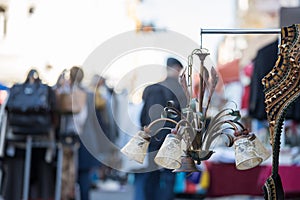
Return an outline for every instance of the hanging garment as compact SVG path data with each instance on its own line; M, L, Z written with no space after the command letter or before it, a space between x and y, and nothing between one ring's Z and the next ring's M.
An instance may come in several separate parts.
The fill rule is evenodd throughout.
M300 24L295 24L288 27L283 27L281 30L281 38L280 51L275 65L270 71L262 80L264 87L265 99L267 118L269 123L270 139L272 146L273 155L272 160L272 173L265 183L264 188L265 199L272 200L280 200L284 199L284 192L280 176L278 170L279 164L280 140L284 121L286 117L286 113L287 109L300 95L300 54L299 50L300 46Z
M253 62L254 66L253 72L251 78L250 88L249 103L249 116L256 119L261 120L267 120L267 114L265 110L266 103L264 102L265 98L264 91L264 87L261 81L272 69L276 62L278 55L278 40L277 40L265 46L258 51L256 56ZM294 103L286 110L286 119L291 119L296 121L300 121L300 99L296 99Z
M266 112L265 109L263 86L261 82L262 78L272 69L275 63L277 58L278 46L278 42L277 40L265 46L258 51L256 56L253 62L254 64L253 74L252 74L250 86L249 111L249 115L253 118L261 120L266 120L267 118Z

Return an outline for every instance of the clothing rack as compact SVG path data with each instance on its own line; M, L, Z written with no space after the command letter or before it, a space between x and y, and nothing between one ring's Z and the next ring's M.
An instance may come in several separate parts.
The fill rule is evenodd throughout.
M200 28L200 48L202 48L202 35L205 34L279 34L281 33L281 29L204 29Z
M280 32L281 34L281 28L269 29L238 29L240 28L234 29L204 29L200 28L200 50L202 47L202 40L203 34L279 34L278 43L279 45L280 43L281 37ZM283 140L282 145L284 145L284 134L281 135L282 142Z
M202 49L202 38L203 34L279 34L281 33L281 29L200 29L200 49ZM285 135L283 130L283 135L282 133L280 137L281 137L279 141L282 140L281 145L284 145ZM281 39L281 35L279 35L278 40L278 44L280 44ZM272 162L272 175L273 173L273 164L274 162L273 157ZM203 74L200 74L201 77L203 77ZM273 152L274 155L274 150L272 146ZM276 162L279 162L279 160L277 157L278 161ZM280 141L279 144L280 146ZM279 51L279 48L278 49ZM283 129L284 131L284 128ZM281 183L280 184L281 186ZM265 188L265 185L264 186ZM266 196L266 193L265 194Z

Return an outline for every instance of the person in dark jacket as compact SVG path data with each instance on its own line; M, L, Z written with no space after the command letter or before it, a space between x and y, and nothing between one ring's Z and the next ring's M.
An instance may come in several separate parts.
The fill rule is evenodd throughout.
M253 63L254 63L254 67L251 79L250 89L249 108L249 115L253 118L262 121L267 119L267 114L265 110L265 99L264 88L262 83L262 79L271 71L275 64L278 56L278 40L276 40L271 43L259 49ZM292 119L300 122L300 99L298 99L292 104L291 104L287 110L286 119Z
M141 114L141 123L142 127L149 125L152 121L161 117L161 114L168 101L172 100L176 108L180 111L188 103L183 89L179 82L179 74L183 67L181 63L176 58L167 58L167 78L163 81L159 83L151 85L145 88L143 95L144 106L143 106ZM175 173L168 169L159 169L157 165L154 162L154 157L161 146L166 136L170 131L168 130L161 130L158 134L151 138L149 149L149 155L148 168L150 172L142 173L135 173L135 200L171 200L175 198L173 190L175 179ZM167 122L164 124L158 124L157 127L153 127L154 131L163 126L174 128L174 124L170 124ZM177 121L179 121L179 115Z

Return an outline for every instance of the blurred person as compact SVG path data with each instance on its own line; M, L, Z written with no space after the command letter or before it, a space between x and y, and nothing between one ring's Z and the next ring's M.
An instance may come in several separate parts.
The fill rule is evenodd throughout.
M108 104L107 100L102 91L103 91L101 87L105 84L105 79L102 77L98 75L94 75L90 84L91 93L92 92L94 93L95 107L96 115L100 125L107 137L111 140L113 139L110 133L110 129L109 131L110 125L110 120L108 114L108 109L109 109L107 105Z
M80 114L84 116L86 113L84 106L85 103L82 103L83 110L82 108L78 113L73 113L72 106L72 101L66 99L72 95L71 90L74 86L71 82L68 75L71 71L64 69L59 76L56 83L53 88L56 94L57 104L56 111L57 109L56 128L56 134L58 140L62 145L62 155L63 153L62 168L57 170L62 170L61 185L61 199L64 200L75 199L76 168L76 153L79 146L78 141L78 137L77 132L73 118ZM84 89L78 89L83 93L85 93ZM70 106L67 104L71 104Z
M115 100L113 93L113 88L109 87L106 82L106 80L104 77L100 76L99 75L98 87L98 92L102 95L100 96L104 98L106 102L105 105L105 109L104 109L106 113L104 118L104 122L105 120L108 127L107 128L107 133L105 133L109 140L115 143L118 137L118 131L116 127L117 127L114 119L114 113L116 109L117 111L117 106L118 106Z
M97 119L99 123L100 127L103 131L106 137L111 141L113 139L111 135L110 126L110 122L111 124L108 114L108 109L109 109L107 105L108 103L106 98L104 97L102 88L105 84L105 79L99 75L95 74L92 78L89 88L94 95L95 109ZM106 179L107 177L107 173L111 170L110 168L103 164L98 169L94 169L94 179L94 186L97 187L98 181L102 181Z
M29 127L18 127L18 135L13 131L7 135L6 139L10 141L7 145L4 159L3 159L5 167L5 177L3 193L4 199L18 200L22 198L22 188L24 180L24 175L25 159L26 153L23 147L19 143L25 143L24 136L29 135L33 136L35 142L44 140L49 141L51 136L51 127L41 127L41 125L29 123ZM54 169L52 159L48 159L47 150L44 146L39 148L33 148L31 154L30 173L28 189L29 197L33 199L41 198L42 199L50 199L54 197ZM16 84L25 88L24 90L20 90L20 93L26 91L36 92L36 89L41 86L42 82L36 69L32 68L28 73L24 83L20 84ZM47 84L44 91L47 91L47 99L46 101L49 107L49 114L53 116L53 109L55 105L55 97L53 92ZM29 120L31 116L38 117L39 112L31 114L26 111L23 113ZM45 101L43 93L39 91L43 101ZM23 98L18 100L25 105ZM52 125L51 116L49 119L49 124ZM42 131L47 131L47 135L38 135L45 133ZM31 135L32 133L30 129L36 133ZM39 99L34 99L36 103ZM43 110L42 113L45 114L45 110ZM18 96L16 97L20 98L22 97ZM10 100L14 101L15 99ZM45 128L45 130L41 129Z
M176 58L167 58L167 76L165 80L159 83L151 85L145 88L143 95L144 106L143 106L140 119L142 127L149 125L152 121L161 117L161 114L168 101L172 100L179 111L187 105L187 98L182 87L179 82L179 76L183 66ZM166 135L171 131L168 130L163 130L158 132L156 136L151 138L149 149L149 156L148 165L150 172L142 173L135 173L135 200L173 200L175 197L174 191L175 173L168 169L160 169L154 162L154 152L158 151L162 144ZM174 124L166 122L164 126L174 128ZM179 121L180 116L175 120Z
M78 66L74 66L69 70L64 70L58 78L55 88L58 98L58 110L60 114L58 137L61 139L63 146L63 152L64 156L62 168L62 194L61 199L65 200L76 199L80 190L80 200L89 200L89 192L92 186L90 175L92 169L101 165L101 164L89 151L83 142L77 137L90 137L97 134L95 121L91 119L95 110L93 103L93 93L87 88L82 85L82 81L84 77L84 72L82 68ZM77 182L79 186L79 190L77 190ZM93 139L98 144L97 140Z
M93 103L94 101L94 94L87 89L82 86L82 81L84 77L84 72L82 68L75 66L70 69L70 84L75 85L80 88L81 88L85 91L87 95L86 102L84 107L85 117L83 118L74 119L76 122L78 129L78 134L81 135L81 139L87 137L92 139L90 140L96 144L93 145L99 145L99 140L93 138L98 134L97 129L98 124L93 120L93 116L95 111L95 107ZM80 146L78 152L78 181L80 189L80 200L89 200L89 192L92 187L93 183L91 177L91 173L94 168L102 165L90 152L85 144L80 139ZM87 145L92 145L91 143Z
M117 107L119 107L119 102L117 102L115 95L112 95L113 89L108 87L106 83L106 79L98 74L95 74L92 79L90 84L90 88L94 94L95 106L95 110L98 121L101 128L107 140L116 145L119 134L115 120L116 114ZM104 189L106 184L111 183L115 184L116 186L120 185L124 178L124 173L117 170L110 166L121 166L121 159L118 153L118 149L111 149L107 154L107 162L103 163L103 164L98 171L98 178L97 183L98 181L97 187Z

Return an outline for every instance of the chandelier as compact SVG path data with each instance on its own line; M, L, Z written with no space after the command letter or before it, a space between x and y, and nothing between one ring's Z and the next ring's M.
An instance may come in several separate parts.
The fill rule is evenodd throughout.
M188 66L183 71L180 77L181 84L184 89L189 102L187 106L180 111L175 108L173 101L168 101L166 106L161 114L162 117L153 121L147 126L133 136L125 146L120 151L131 159L143 164L143 162L147 153L151 138L161 130L151 130L156 123L163 122L172 122L175 126L165 138L162 145L154 159L155 163L164 168L171 169L175 172L188 172L197 171L196 164L199 165L203 161L208 160L214 152L212 148L214 141L221 136L226 136L226 146L230 147L234 146L236 168L240 170L244 170L252 168L258 165L265 160L270 157L270 154L258 138L239 122L241 116L238 109L226 108L223 109L213 116L208 116L208 109L210 105L212 97L219 79L217 71L212 66L210 72L203 63L209 55L208 49L194 49L188 59ZM193 57L197 55L200 60L199 76L199 91L196 98L193 97ZM180 121L174 120L180 115Z

